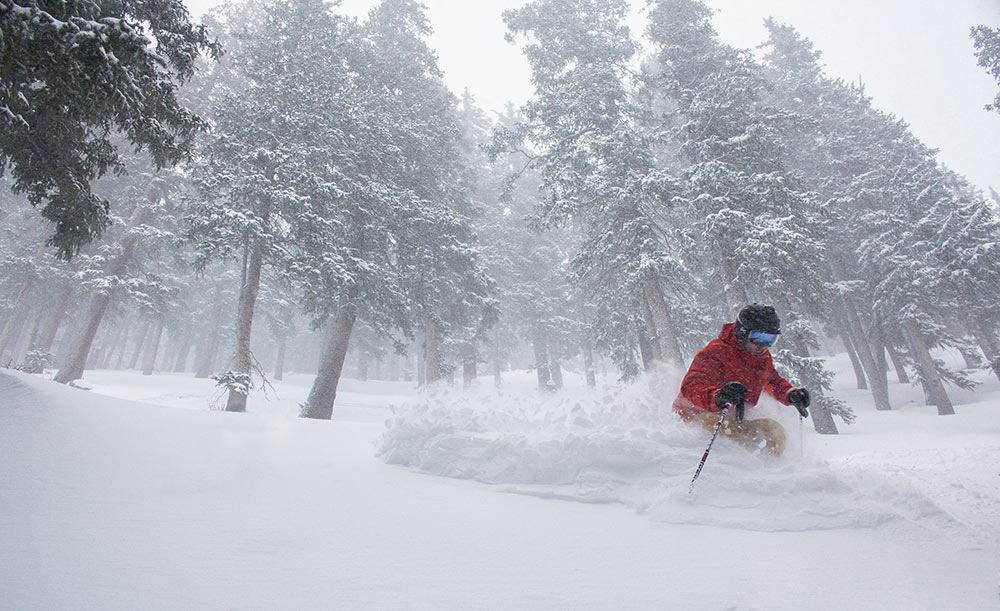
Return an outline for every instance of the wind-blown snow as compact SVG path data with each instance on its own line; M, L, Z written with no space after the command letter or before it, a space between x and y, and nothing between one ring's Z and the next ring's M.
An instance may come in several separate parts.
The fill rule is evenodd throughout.
M952 528L958 537L966 528L923 491L921 476L909 477L918 465L938 465L937 475L947 477L945 463L997 464L997 445L957 450L909 451L892 455L893 461L912 460L912 469L883 465L886 451L865 455L827 461L805 453L798 441L798 415L772 401L752 410L781 421L790 433L788 453L781 460L752 454L725 442L717 443L691 497L688 493L692 473L706 446L710 434L680 422L656 389L678 385L658 382L655 388L636 386L593 393L584 389L542 397L528 388L497 394L487 389L462 392L445 388L405 406L388 423L380 442L380 454L390 463L416 468L437 475L473 479L513 492L578 501L621 503L657 521L767 531L794 531L877 527L895 520L914 522L937 529ZM980 502L979 511L960 505L952 509L991 537L1000 530L1000 503ZM940 496L936 487L930 487L931 496Z
M789 609L1000 609L1000 420L996 414L1000 383L979 371L980 390L954 393L957 416L941 417L923 404L919 389L892 385L897 410L877 413L849 376L839 374L837 394L855 408L859 421L836 437L816 435L786 408L762 406L789 427L791 447L782 460L755 457L725 441L717 442L692 495L686 490L709 435L679 423L667 410L677 379L589 391L573 376L565 393L543 395L530 389L530 376L509 375L499 395L488 388L418 392L407 383L343 381L333 423L295 418L312 376L291 376L265 398L252 397L247 415L209 410L213 383L184 376L88 371L89 392L16 372L0 372L0 608L7 609ZM849 363L833 359L832 369L849 372Z

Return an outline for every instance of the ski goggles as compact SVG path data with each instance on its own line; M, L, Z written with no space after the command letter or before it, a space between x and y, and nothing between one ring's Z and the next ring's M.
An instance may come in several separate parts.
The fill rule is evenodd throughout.
M766 333L758 331L751 331L747 339L752 343L758 346L769 347L775 344L780 334L772 333Z

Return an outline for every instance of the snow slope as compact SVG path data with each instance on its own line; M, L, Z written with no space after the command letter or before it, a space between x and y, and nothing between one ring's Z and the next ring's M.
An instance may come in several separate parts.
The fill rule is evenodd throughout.
M0 371L0 608L5 609L892 609L1000 609L1000 382L983 374L979 391L954 394L958 416L942 417L918 402L919 390L893 385L899 410L882 414L841 374L839 396L853 402L860 421L834 438L816 435L781 411L794 443L784 459L757 458L725 442L717 443L692 496L686 490L708 435L683 426L662 408L671 398L671 377L589 393L577 380L565 393L544 396L530 390L530 377L511 376L501 394L488 389L418 393L407 384L344 381L332 422L303 421L294 416L312 378L294 375L238 415L209 410L213 383L176 375L146 376L120 372L89 372L90 393L17 372Z

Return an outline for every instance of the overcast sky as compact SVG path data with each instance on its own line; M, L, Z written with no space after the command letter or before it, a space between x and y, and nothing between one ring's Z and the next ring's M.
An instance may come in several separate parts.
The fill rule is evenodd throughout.
M708 0L708 4L718 10L713 22L723 41L741 48L756 48L765 38L763 19L771 15L782 23L793 25L820 50L827 74L854 82L861 80L877 106L906 120L919 139L940 151L939 159L983 189L990 186L1000 192L1000 113L984 111L984 105L992 101L1000 86L976 63L968 28L981 23L1000 28L1000 0ZM528 65L518 47L504 41L503 9L521 7L526 0L423 0L435 31L429 44L436 50L447 83L457 95L467 87L482 107L499 112L508 100L520 105L532 95ZM338 12L363 18L376 0L343 0ZM219 1L215 0L185 0L196 17ZM637 8L632 24L637 39L645 26L640 1L635 1Z

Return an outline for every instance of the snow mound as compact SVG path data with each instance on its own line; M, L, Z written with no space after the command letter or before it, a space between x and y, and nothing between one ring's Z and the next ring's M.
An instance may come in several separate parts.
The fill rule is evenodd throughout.
M511 492L547 498L596 503L621 503L657 521L718 526L761 531L796 531L876 527L895 520L908 520L937 528L957 522L909 482L870 470L841 469L800 454L797 419L774 406L761 405L754 411L781 420L789 432L789 446L783 459L754 455L722 438L716 443L693 492L688 495L689 484L711 434L682 422L668 408L673 395L665 392L662 383L594 390L565 391L557 395L528 390L478 390L459 392L440 387L396 409L378 443L378 453L386 462L441 476L475 480Z

